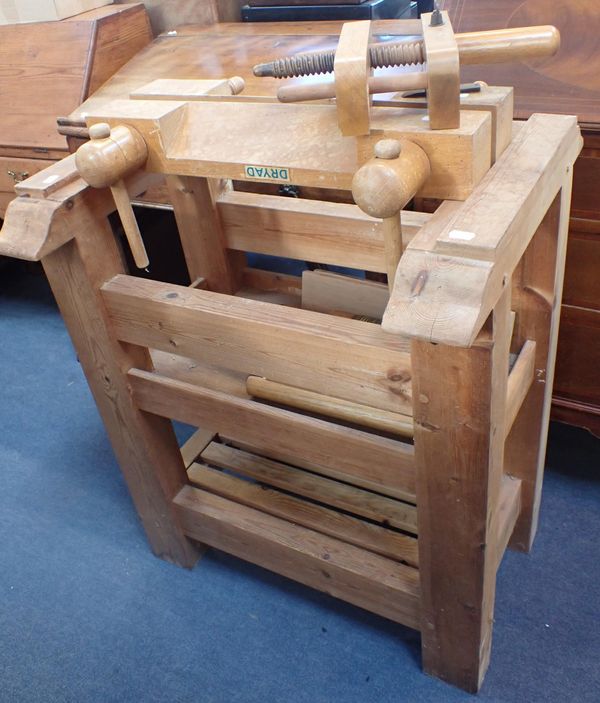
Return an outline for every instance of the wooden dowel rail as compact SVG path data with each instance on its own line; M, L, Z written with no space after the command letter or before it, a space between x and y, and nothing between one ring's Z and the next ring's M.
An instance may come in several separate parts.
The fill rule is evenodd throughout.
M415 503L415 475L413 447L400 442L302 415L294 412L259 404L253 401L210 390L139 369L133 369L127 373L135 401L142 410L197 426L201 426L250 444L263 442L267 436L273 447L291 455L296 455L323 467L329 467L337 473L346 475L349 482L375 489L386 495Z

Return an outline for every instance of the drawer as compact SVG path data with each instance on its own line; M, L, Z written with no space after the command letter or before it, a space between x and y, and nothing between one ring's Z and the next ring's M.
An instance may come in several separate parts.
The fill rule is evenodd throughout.
M0 157L0 192L6 192L13 193L14 189L15 183L21 181L51 165L55 161L40 159L34 159L7 157Z
M571 306L562 305L554 384L554 395L588 404L600 408L600 375L598 371L600 364L600 311Z
M563 295L563 303L569 305L600 310L600 221L572 218L570 222Z
M574 175L571 208L571 214L575 217L600 219L600 200L598 196L600 189L600 150L584 148L574 166L573 177Z
M0 218L3 218L8 204L15 196L14 187L16 183L42 170L52 164L55 161L40 159L33 159L10 157L0 157Z

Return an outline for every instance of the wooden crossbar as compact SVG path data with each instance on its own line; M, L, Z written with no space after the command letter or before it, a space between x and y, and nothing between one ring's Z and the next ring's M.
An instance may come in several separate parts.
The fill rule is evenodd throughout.
M204 362L312 390L329 395L409 415L412 411L410 389L410 357L406 341L401 337L383 332L378 325L301 310L179 286L125 276L116 276L102 287L104 301L119 339L134 344L176 353Z
M184 532L194 539L249 561L400 623L416 629L420 627L419 575L418 570L306 528L196 488L185 486L173 500Z
M387 272L383 240L382 221L368 216L355 205L275 196L235 191L227 191L220 196L217 203L228 248L239 250L379 272ZM402 215L402 227L403 245L407 246L415 234L430 218L430 214L405 211Z
M255 402L202 388L155 373L133 368L127 375L135 401L142 410L219 432L242 442L263 444L267 443L288 455L297 456L344 475L349 482L364 483L369 487L376 487L381 493L415 503L415 476L413 447L404 443Z
M519 479L506 475L502 479L497 509L495 516L495 532L496 540L495 544L496 554L496 569L499 566L513 532L516 522L519 516L521 505L521 482Z
M506 417L504 425L505 435L508 435L517 416L525 398L533 381L535 369L536 343L531 340L527 340L523 346L511 370L508 378L506 412Z

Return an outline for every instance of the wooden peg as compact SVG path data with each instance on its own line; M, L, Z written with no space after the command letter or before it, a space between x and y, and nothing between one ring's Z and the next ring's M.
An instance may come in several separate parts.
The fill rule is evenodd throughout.
M430 164L427 155L418 145L407 140L383 139L376 143L374 149L374 158L362 166L354 176L352 184L352 194L357 205L370 216L383 219L383 228L385 255L389 289L392 290L396 271L402 252L402 244L400 211L414 196L421 188L430 174Z
M137 268L146 268L150 263L133 210L127 189L123 179L127 176L143 166L147 159L147 147L141 135L133 128L120 125L112 128L107 123L96 123L89 128L90 141L79 148L76 155L76 165L80 175L91 187L98 188L110 187Z

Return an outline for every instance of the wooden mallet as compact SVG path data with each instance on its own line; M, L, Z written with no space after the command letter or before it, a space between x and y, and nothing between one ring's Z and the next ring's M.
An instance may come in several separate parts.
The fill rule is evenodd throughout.
M144 270L149 264L149 259L138 226L126 186L123 179L143 166L147 160L148 152L145 141L134 128L120 125L112 128L106 123L96 123L89 128L90 141L80 147L76 154L76 166L82 178L91 186L95 188L110 187L136 266Z

